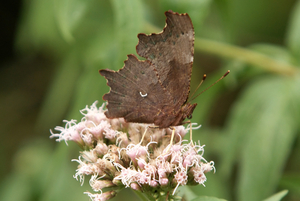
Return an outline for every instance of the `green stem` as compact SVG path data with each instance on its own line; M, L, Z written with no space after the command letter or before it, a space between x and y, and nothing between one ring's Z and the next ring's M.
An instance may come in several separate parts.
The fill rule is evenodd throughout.
M232 45L219 42L200 38L195 38L195 49L201 51L217 55L217 56L240 60L256 66L258 66L268 71L275 73L288 75L292 75L299 72L298 68L292 65L280 62L265 55L248 49L239 47Z
M280 62L279 61L260 53L244 48L228 44L207 39L200 38L196 37L195 40L195 50L227 58L240 60L245 62L262 68L268 71L275 73L288 75L292 75L299 72L299 68L295 66L288 64ZM147 32L154 32L158 33L159 29L151 24L147 23L145 27Z

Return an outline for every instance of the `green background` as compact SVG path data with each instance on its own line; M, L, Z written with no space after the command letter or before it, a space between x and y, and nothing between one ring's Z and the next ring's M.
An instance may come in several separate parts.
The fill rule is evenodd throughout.
M184 1L176 0L28 0L22 2L16 30L14 34L14 58L1 63L1 119L0 123L1 141L1 167L0 200L90 200L83 192L90 190L87 179L83 188L73 177L77 164L70 160L78 157L79 148L74 144L56 143L51 139L49 130L62 123L63 119L82 119L79 110L99 99L99 107L102 102L102 95L108 92L105 79L99 75L98 70L107 68L115 70L120 69L128 54L136 54L135 47L138 43L137 34L159 32L163 29L165 22L164 11L171 10L181 13L188 13L192 20L195 30L195 55L192 78L191 91L195 89L205 73L207 78L200 90L204 89L224 74L228 70L232 71L227 77L194 100L198 105L194 111L192 121L202 125L200 129L193 132L193 139L206 145L204 157L209 161L215 160L216 173L207 173L208 179L204 187L180 188L188 201L198 196L213 196L199 198L195 200L218 200L213 197L231 200L250 201L263 200L278 192L283 191L269 200L279 200L288 192L283 200L291 201L300 200L300 76L299 72L300 60L300 1L292 0L188 0ZM128 188L118 194L114 200L139 200Z

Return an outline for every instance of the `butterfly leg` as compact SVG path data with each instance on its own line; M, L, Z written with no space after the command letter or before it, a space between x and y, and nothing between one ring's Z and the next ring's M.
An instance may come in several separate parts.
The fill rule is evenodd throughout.
M192 125L191 121L189 121L190 129L190 141L192 145L193 146L194 146L192 136Z
M140 141L140 143L141 145L143 141L146 133L149 127L147 126L144 132Z
M194 145L192 137L192 125L191 121L187 121L186 123L189 123L190 127L190 142L192 146L193 146L195 151L196 151L197 154L198 152ZM200 126L201 126L201 125L200 124Z
M190 141L192 145L193 146L194 146L192 136L192 122L190 121L186 121L182 123L185 124L189 124L190 128L189 126L190 130Z
M143 141L149 127L150 126L147 126L143 134L139 144L142 144Z
M166 151L163 152L168 153L173 143L174 138L175 134L175 128L174 127L170 127L170 128L172 131L172 133L170 143L167 148Z
M140 144L142 144L142 143L149 128L159 128L156 126L147 126L144 132L140 141Z

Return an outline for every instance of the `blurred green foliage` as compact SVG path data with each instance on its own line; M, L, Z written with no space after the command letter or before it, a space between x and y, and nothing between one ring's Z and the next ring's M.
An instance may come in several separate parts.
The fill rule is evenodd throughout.
M292 0L247 0L243 1L233 0L155 0L151 1L139 0L113 0L109 1L81 0L29 0L24 2L16 39L16 48L20 55L31 56L42 54L51 55L55 64L55 72L41 108L36 124L36 131L49 136L48 129L53 127L64 119L81 119L79 110L97 100L102 103L102 95L108 92L105 79L98 74L98 70L106 68L116 70L121 68L128 54L135 54L135 47L138 41L136 34L158 32L162 30L165 20L164 11L169 10L189 14L195 27L195 55L192 79L192 91L206 73L208 77L203 89L228 70L232 72L222 81L196 99L198 105L193 115L193 121L202 124L202 128L194 132L194 140L199 140L206 145L206 152L204 156L207 160L214 160L217 172L209 175L206 186L185 187L181 190L188 200L222 200L216 198L199 196L211 196L231 200L249 201L264 200L279 200L286 195L285 200L300 200L300 142L299 138L300 118L300 1ZM75 174L76 164L70 162L71 158L76 158L77 148L73 145L66 146L63 142L53 152L49 141L35 141L18 150L14 158L13 170L1 181L0 200L89 200L83 192L90 188L86 185L82 186L71 176ZM130 191L126 190L114 200L135 199ZM286 188L289 192L283 191L273 196L271 195Z

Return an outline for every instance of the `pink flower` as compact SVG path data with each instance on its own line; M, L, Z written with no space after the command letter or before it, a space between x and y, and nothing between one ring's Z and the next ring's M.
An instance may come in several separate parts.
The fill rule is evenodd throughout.
M135 145L136 144L129 144L125 150L126 150L126 153L131 159L134 164L137 165L137 159L140 158L145 158L148 154L149 156L148 149L148 144L147 146L143 146L139 144Z
M108 200L112 198L116 195L116 192L114 191L107 191L107 192L99 194L93 194L89 192L85 192L85 194L86 194L90 197L92 201L104 201Z
M110 140L115 140L113 141L117 140L115 139L117 135L118 132L112 129L108 128L104 129L104 134L105 138L109 139Z
M90 180L90 185L94 191L102 191L103 188L112 187L116 185L110 180L101 180L101 176L99 179L97 175L93 175Z
M125 187L140 191L154 197L153 190L160 189L159 193L155 194L155 199L168 195L168 199L177 199L175 194L178 187L180 186L198 183L203 185L206 180L205 174L214 170L214 162L208 162L203 158L204 150L204 146L199 143L194 144L183 139L189 128L186 129L182 126L175 127L175 133L173 144L169 144L172 132L170 128L164 129L154 128L146 124L126 123L123 118L107 119L104 113L104 105L97 109L95 101L91 107L87 107L80 111L84 116L78 124L76 120L66 121L65 127L55 127L56 133L51 132L51 138L57 137L56 141L74 141L85 151L80 152L78 159L72 159L79 164L74 177L83 184L86 177L90 178L89 183L94 192L102 192L96 193L85 192L92 200L103 201L114 197L119 190ZM104 191L113 186L114 191Z
M194 180L198 183L204 185L205 180L206 182L206 177L204 173L201 169L200 167L199 169L195 169L194 172Z
M110 129L111 125L105 120L101 120L99 124L89 128L88 131L92 134L95 139L103 139L103 133L106 129Z
M104 109L105 104L101 104L103 105L98 109L96 106L98 101L95 101L90 108L87 106L79 112L84 115L84 119L89 120L95 123L95 124L99 124L102 120L106 120L107 119L104 113Z
M100 156L101 156L105 155L108 151L109 150L107 145L102 141L98 141L98 142L95 148L96 153Z
M76 120L67 121L65 120L63 121L67 123L66 124L65 127L57 126L54 129L61 132L58 134L53 133L51 129L50 131L51 135L50 138L58 137L59 138L55 140L61 142L63 139L68 146L67 141L71 140L79 144L84 144L80 135L81 131L83 128L81 124L76 124Z

